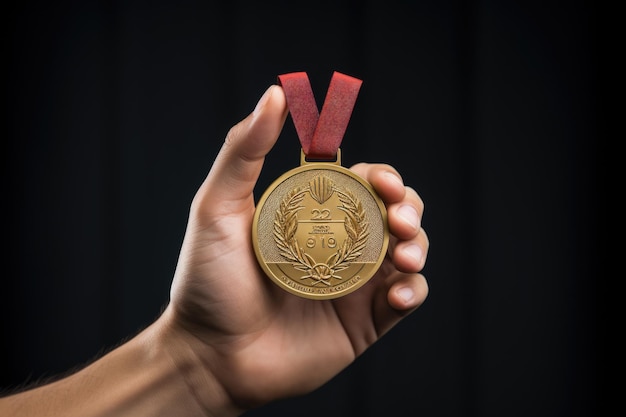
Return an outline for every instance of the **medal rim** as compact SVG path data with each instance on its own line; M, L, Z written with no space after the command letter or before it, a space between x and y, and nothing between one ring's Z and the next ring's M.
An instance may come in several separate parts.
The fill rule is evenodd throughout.
M389 231L387 210L383 201L371 185L364 179L349 169L335 162L309 162L305 163L302 159L303 164L288 171L281 175L271 183L261 196L256 205L252 225L252 241L256 259L266 276L282 289L290 293L306 299L323 300L339 298L355 291L363 286L376 274L385 258L387 253L389 242ZM373 268L371 269L372 273L362 279L357 283L341 291L323 294L307 293L301 292L286 284L274 275L263 258L261 252L259 245L258 232L258 222L262 208L275 189L287 179L308 170L324 170L335 171L348 176L360 183L369 193L377 204L381 214L383 230L383 240L380 254Z

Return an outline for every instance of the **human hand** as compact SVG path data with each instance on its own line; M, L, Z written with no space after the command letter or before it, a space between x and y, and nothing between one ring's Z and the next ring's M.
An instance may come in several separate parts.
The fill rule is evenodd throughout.
M403 318L422 304L428 293L427 281L419 272L424 266L429 244L421 223L424 207L420 198L413 189L404 185L398 172L389 165L360 163L351 168L371 184L386 205L391 236L387 257L374 277L355 292L333 300L310 300L287 293L267 278L257 263L251 239L252 220L255 208L253 190L262 168L264 159L278 138L288 113L285 97L281 87L272 85L260 100L253 113L231 129L207 177L194 198L185 237L171 290L171 302L160 319L166 336L174 341L171 355L201 405L206 409L226 407L237 412L280 398L305 393L318 387L342 370Z

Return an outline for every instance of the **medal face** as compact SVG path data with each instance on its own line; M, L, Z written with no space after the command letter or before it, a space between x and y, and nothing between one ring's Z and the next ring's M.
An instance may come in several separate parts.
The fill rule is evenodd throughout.
M311 299L327 299L336 298L352 292L364 285L377 271L385 257L389 240L386 208L369 183L338 163L315 162L307 164L302 157L302 165L282 175L267 189L259 201L254 217L252 234L254 249L259 263L264 271L276 284L292 294Z

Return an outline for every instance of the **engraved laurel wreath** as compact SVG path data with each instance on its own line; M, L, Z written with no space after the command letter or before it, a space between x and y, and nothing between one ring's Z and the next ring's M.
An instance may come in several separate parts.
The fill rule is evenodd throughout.
M281 255L286 259L292 262L292 266L296 269L307 273L299 279L311 278L314 286L320 284L331 286L330 278L343 279L337 273L349 267L351 262L355 260L361 255L369 234L369 227L362 204L348 191L342 191L327 176L318 176L309 182L308 186L297 188L288 193L282 201L276 213L274 224L274 239ZM345 213L344 226L347 236L340 248L323 262L319 262L301 248L296 239L296 233L298 226L297 212L305 208L301 203L308 192L312 198L320 204L325 202L336 192L341 205L337 207Z

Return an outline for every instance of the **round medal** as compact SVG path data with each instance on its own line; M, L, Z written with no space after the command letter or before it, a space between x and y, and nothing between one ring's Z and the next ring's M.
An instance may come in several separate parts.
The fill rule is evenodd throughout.
M348 169L341 166L338 153L337 163L319 162L307 163L303 155L301 166L282 175L268 188L258 202L253 222L253 245L258 260L265 273L278 285L290 293L310 299L327 299L339 297L352 292L364 285L377 271L385 257L389 241L386 210L384 204L367 182Z

